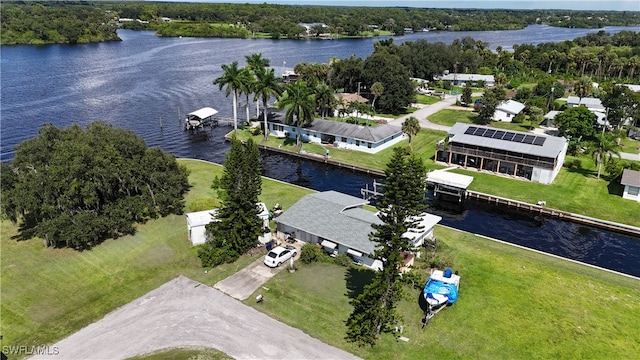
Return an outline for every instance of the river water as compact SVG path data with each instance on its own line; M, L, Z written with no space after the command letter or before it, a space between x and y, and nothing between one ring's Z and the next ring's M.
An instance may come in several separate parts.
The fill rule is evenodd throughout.
M76 123L83 125L99 120L133 131L151 146L157 146L178 156L202 159L222 163L228 145L222 139L230 128L220 127L195 135L183 131L181 119L185 113L207 106L217 108L223 116L232 116L231 101L211 81L222 74L221 65L237 61L243 66L246 54L261 53L270 60L277 73L300 62L326 62L332 57L344 58L353 55L364 58L373 52L373 43L386 37L338 41L308 40L158 38L153 33L120 30L121 42L80 45L2 46L0 57L1 108L0 160L7 161L14 157L14 147L22 141L37 134L39 125L49 122L61 127ZM496 238L640 277L640 239L555 220L539 221L530 216L471 203L463 213L452 213L434 208L433 211L443 216L443 224ZM373 181L372 177L312 162L271 154L262 154L263 169L266 176L322 191L332 189L358 196L360 188ZM564 41L600 30L555 28L538 25L515 31L439 32L415 33L393 38L395 42L422 40L450 43L455 39L469 36L489 43L489 48L494 49L498 46L509 49L516 44ZM603 30L613 33L623 30L640 31L640 27L610 27ZM239 116L244 118L244 111L239 109ZM256 107L252 104L252 117Z

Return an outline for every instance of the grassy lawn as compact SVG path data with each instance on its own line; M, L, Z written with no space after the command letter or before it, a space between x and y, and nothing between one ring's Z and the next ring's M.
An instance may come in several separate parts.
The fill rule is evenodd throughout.
M620 140L621 149L620 152L632 153L636 153L640 152L640 140L636 140L626 137Z
M448 126L452 126L459 122L464 123L468 123L472 124L477 117L477 113L463 110L459 110L443 109L434 114L429 116L428 119L431 122L442 125Z
M178 348L174 349L164 350L140 356L130 358L130 360L233 360L233 358L224 353L214 349L196 348Z
M377 346L359 348L345 340L345 322L352 309L348 301L371 279L371 273L361 268L348 269L337 265L324 263L305 265L301 264L295 273L281 272L267 283L259 292L265 295L265 302L257 305L253 299L258 292L246 300L246 304L266 313L327 343L341 348L366 359L458 359L462 358L485 359L508 358L517 359L540 358L568 359L585 358L625 358L640 351L640 343L636 342L640 308L640 285L638 281L499 243L458 231L437 227L436 233L461 276L460 298L456 304L440 312L425 329L421 329L421 310L417 304L418 290L408 290L407 298L398 306L404 320L400 323L409 342L396 341L392 334L383 334ZM416 269L426 278L428 270Z
M210 286L256 260L252 257L242 257L235 263L218 267L206 274L187 238L184 215L173 215L140 225L135 235L107 241L90 251L78 252L73 250L44 248L42 241L36 239L18 242L10 238L18 232L16 226L6 220L2 221L0 230L2 279L1 307L2 345L15 345L36 346L55 342L99 319L115 309L135 299L181 274ZM181 160L190 170L189 180L192 187L186 198L186 211L199 200L215 198L215 193L210 188L211 180L222 172L222 167L204 162L188 160ZM265 179L261 198L270 208L277 201L286 209L304 195L313 191L294 186L284 186L279 182Z
M420 104L428 105L432 105L442 100L438 97L420 94L416 94L416 102Z

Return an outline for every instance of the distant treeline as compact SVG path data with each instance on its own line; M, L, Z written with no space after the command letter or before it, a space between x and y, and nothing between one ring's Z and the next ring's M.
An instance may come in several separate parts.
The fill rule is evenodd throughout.
M1 42L6 44L82 43L117 40L116 26L137 29L155 30L162 36L242 37L255 36L258 32L274 38L287 37L297 38L306 34L306 29L300 27L298 23L321 23L327 26L323 32L348 36L363 36L373 31L385 32L399 35L412 30L436 30L467 31L519 29L531 24L547 24L552 26L594 28L606 26L628 26L640 24L640 12L545 10L479 10L403 8L306 6L264 4L153 3L149 2L57 1L4 1L0 4ZM127 18L135 21L118 24L118 18Z

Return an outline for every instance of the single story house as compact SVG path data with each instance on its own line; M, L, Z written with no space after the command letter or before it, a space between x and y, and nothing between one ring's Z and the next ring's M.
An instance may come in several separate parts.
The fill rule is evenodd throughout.
M187 232L189 240L193 246L205 243L207 239L205 226L211 222L216 221L217 209L212 209L210 210L200 211L196 212L186 213L187 227ZM258 216L263 220L263 227L269 227L269 211L264 203L256 203L257 207L259 208L259 212Z
M521 112L525 107L525 105L517 101L513 100L508 100L500 103L496 108L493 115L492 119L496 121L512 122L513 118Z
M624 169L621 180L621 185L623 185L624 189L622 197L625 199L636 200L634 201L640 202L640 171L637 171L628 169Z
M551 136L499 129L471 124L457 123L450 130L447 138L437 143L435 157L436 161L459 165L465 168L475 168L481 171L485 171L507 175L545 184L550 184L558 174L563 164L568 146L568 140L562 137Z
M300 129L302 141L328 145L333 147L360 151L370 153L375 153L392 146L398 143L404 139L404 135L400 127L387 124L378 124L375 126L365 126L335 121L318 119L316 118L310 126L302 127ZM267 121L270 134L279 137L287 137L295 140L297 128L294 124L286 124L284 120L285 114L285 110L270 108L268 110Z
M556 116L557 115L561 113L561 111L553 110L548 112L548 113L544 115L544 119L542 123L542 125L550 128L556 128L556 126L553 120Z
M436 80L449 81L455 86L466 86L466 82L475 83L482 81L486 86L491 87L495 86L495 80L493 75L468 74L454 73L447 73L442 75L433 77Z
M324 23L316 22L312 23L298 23L298 26L304 27L306 30L307 35L311 35L314 28L318 27L322 27L323 31L328 31L329 26Z
M277 236L282 238L292 234L297 240L321 246L325 251L333 255L345 253L356 262L373 269L382 269L382 262L373 258L376 244L369 239L369 234L374 231L372 224L381 224L382 222L376 214L363 208L369 201L334 191L326 191L307 195L301 199L281 215L273 220L277 223ZM433 228L443 218L426 213L421 216L419 229L413 229L404 235L413 247L421 247L425 239L433 237Z
M604 113L606 110L602 103L600 99L596 98L586 97L582 98L575 96L568 96L567 99L567 107L572 108L578 106L584 106L593 112L599 112Z

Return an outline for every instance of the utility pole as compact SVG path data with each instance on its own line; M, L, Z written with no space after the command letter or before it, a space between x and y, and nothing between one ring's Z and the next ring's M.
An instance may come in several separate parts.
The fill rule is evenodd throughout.
M360 95L360 91L361 83L360 81L358 82L357 95Z

